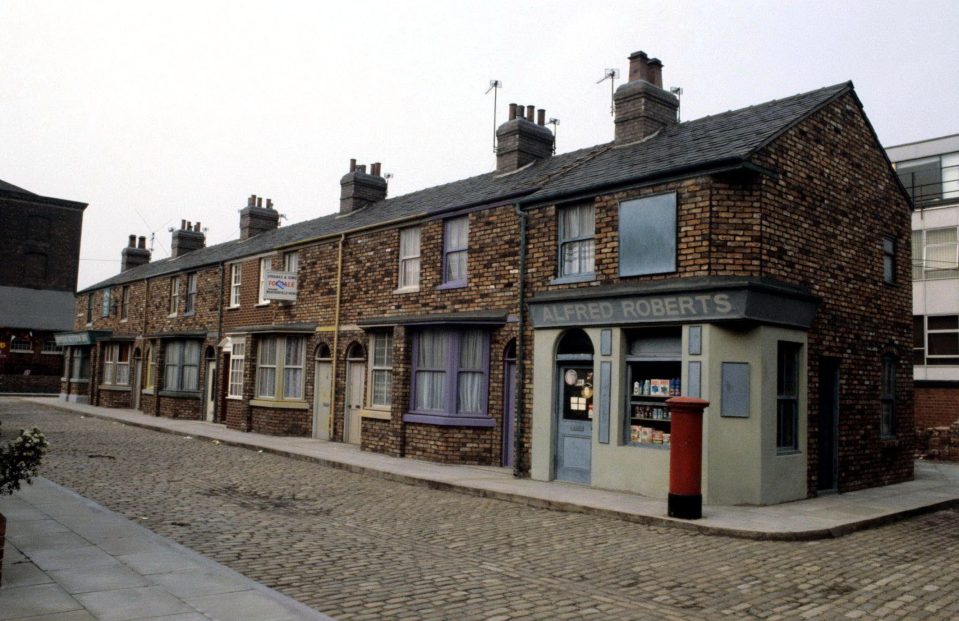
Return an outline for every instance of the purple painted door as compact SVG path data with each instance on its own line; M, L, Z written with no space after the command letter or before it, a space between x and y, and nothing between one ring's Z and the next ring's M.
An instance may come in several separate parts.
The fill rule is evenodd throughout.
M502 466L514 466L515 452L514 438L515 428L516 381L516 361L506 361L505 368L504 405L505 409L503 418L504 422L502 456Z

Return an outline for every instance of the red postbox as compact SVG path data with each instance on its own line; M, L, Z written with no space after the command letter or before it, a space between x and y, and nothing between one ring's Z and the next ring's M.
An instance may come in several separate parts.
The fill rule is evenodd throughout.
M688 397L674 397L666 401L670 414L671 423L668 516L686 519L700 519L702 515L702 496L701 489L702 467L702 450L703 410L710 404L706 400Z

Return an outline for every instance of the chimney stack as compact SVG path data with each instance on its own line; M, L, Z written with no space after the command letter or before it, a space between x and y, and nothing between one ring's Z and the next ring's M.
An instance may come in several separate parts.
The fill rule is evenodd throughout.
M200 222L195 224L181 219L181 228L172 232L171 255L173 259L192 251L205 247L205 235L200 229Z
M525 106L518 104L510 103L508 120L497 129L496 173L501 174L515 171L531 162L543 160L551 156L553 152L554 137L551 131L545 127L545 109L536 110L534 105ZM538 113L538 123L536 119Z
M676 123L679 101L674 95L662 88L662 62L655 58L650 59L644 52L639 51L629 55L629 81L619 87L614 94L615 118L615 144L627 144L645 139L662 128Z
M263 198L254 194L248 197L247 206L240 211L240 239L247 239L264 232L278 228L279 222L279 213L275 210L271 199L267 199L266 207L263 206Z
M366 165L357 165L355 159L350 159L350 171L341 180L340 215L348 214L385 199L387 195L387 182L381 175L381 163L377 162L370 165L370 174L366 173Z
M145 248L145 237L139 237L139 246L137 243L137 239L136 235L129 235L128 242L128 246L124 248L121 253L121 273L149 262L151 257L151 252Z

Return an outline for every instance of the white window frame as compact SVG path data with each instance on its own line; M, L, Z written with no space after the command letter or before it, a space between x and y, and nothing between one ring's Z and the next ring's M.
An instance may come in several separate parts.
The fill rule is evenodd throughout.
M575 277L585 278L595 276L595 210L592 204L565 207L559 210L557 226L559 236L558 245L558 278ZM577 235L570 234L563 223L567 213L581 213L590 212L592 221L592 228L588 231L582 231ZM581 248L589 248L589 270L580 265L578 269L566 270L566 253L568 248L576 248L578 253L582 253ZM580 256L579 263L584 263L585 259Z
M110 343L104 346L103 375L101 384L107 385L124 386L129 386L130 358L130 345L125 343ZM125 361L119 359L121 351L125 351L126 357Z
M913 280L938 280L954 278L959 278L959 227L937 227L913 231L913 257L920 256L920 260L913 259ZM950 241L932 244L928 243L929 234L948 230L954 233L955 241ZM948 257L945 263L939 258L930 258L930 254L936 255L940 253Z
M305 375L307 339L305 335L271 335L260 338L257 349L257 360L255 398L279 402L286 401L303 402L305 397ZM288 370L298 370L300 374L299 389L298 394L287 394L286 375ZM288 340L301 339L299 361L287 361ZM273 393L265 392L262 384L265 370L273 370ZM264 345L272 340L274 355L272 361L264 361L264 353L267 349Z
M469 265L469 241L470 225L468 215L447 219L444 223L443 254L443 283L440 287L451 288L466 287L468 282ZM464 256L462 278L457 278L456 275L450 273L450 258L455 255L460 255ZM451 229L456 226L461 226L465 229L463 242L461 246L453 246Z
M130 297L130 287L126 285L121 288L120 320L124 322L128 320L128 316Z
M147 369L144 388L147 390L153 390L155 387L156 374L157 358L157 354L158 348L153 346L148 345L146 349Z
M42 346L41 354L50 355L62 355L63 351L63 348L57 345L55 341L45 341Z
M399 230L399 262L398 289L402 291L419 291L421 269L421 227L411 227ZM407 276L407 269L409 265L410 276Z
M10 347L11 353L34 353L32 341L24 339L17 338L12 340Z
M262 257L259 262L259 274L258 305L270 305L270 300L265 298L267 285L266 272L272 269L272 257Z
M231 265L231 269L230 308L240 308L242 276L242 265L239 263L235 263Z
M389 411L392 406L391 396L393 381L393 332L377 332L370 335L369 343L368 374L368 394L367 402L370 408ZM377 399L376 390L376 381L377 377L384 377L386 382L386 390L385 399Z
M193 272L188 274L187 275L187 282L184 314L195 314L196 310L196 305L198 281L198 272Z
M198 392L200 388L199 376L200 364L200 359L202 352L202 342L193 340L175 340L165 342L164 384L163 390L183 392ZM184 370L189 367L196 367L196 386L186 387L184 381ZM173 387L166 381L171 367L175 368L176 381ZM196 356L192 359L187 359L187 349L191 344L196 346ZM175 350L177 354L175 361L171 355L171 350Z
M233 337L231 351L228 384L227 399L243 399L243 378L245 359L246 339Z
M171 278L170 287L170 303L169 316L176 316L179 311L180 283L179 275Z
M288 252L283 255L283 262L284 264L283 271L297 274L299 265L299 256L297 251L291 251L293 252Z
M110 316L111 296L112 291L109 287L103 290L101 297L101 317L105 318Z

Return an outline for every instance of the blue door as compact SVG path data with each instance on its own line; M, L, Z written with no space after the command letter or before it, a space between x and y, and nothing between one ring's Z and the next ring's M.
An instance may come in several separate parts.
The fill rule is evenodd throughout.
M591 465L593 382L593 370L592 365L562 363L558 364L558 400L556 410L557 422L555 479L588 484L591 478Z

